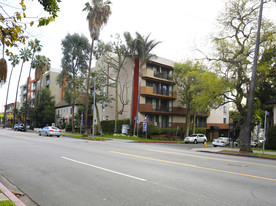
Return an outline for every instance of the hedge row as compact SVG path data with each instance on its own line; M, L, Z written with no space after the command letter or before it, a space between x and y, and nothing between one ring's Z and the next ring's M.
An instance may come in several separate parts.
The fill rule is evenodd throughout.
M103 120L105 121L101 121L101 124L103 133L108 134L113 134L114 132L115 124L115 120ZM117 123L117 133L121 133L122 125L124 124L128 124L129 126L130 120L128 119L121 119L123 120L118 120Z
M273 127L272 127L268 129L267 138L266 145L265 143L266 149L276 150L276 126L275 126Z

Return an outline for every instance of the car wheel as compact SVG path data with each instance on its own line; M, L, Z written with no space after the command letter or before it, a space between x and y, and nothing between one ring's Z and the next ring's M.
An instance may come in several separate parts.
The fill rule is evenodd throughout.
M41 133L39 131L39 136L41 136Z
M56 137L61 137L59 135Z
M45 133L47 137L48 135L47 131L46 133Z
M194 143L195 144L197 144L197 140L195 138Z
M203 144L205 144L206 140L205 141L204 139Z
M217 145L212 145L215 147L217 147Z

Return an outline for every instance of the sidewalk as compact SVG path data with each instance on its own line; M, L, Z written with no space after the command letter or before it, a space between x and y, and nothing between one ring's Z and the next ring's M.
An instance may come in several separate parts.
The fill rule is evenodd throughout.
M206 149L205 147L199 148L194 148L191 150L200 152L215 153L225 154L229 155L244 156L255 158L257 158L272 159L276 160L275 158L263 157L256 156L252 156L244 154L228 153L222 153L220 152L224 150L233 151L239 151L239 148L220 147L213 147L212 145L208 145ZM276 152L272 152L264 151L264 154L271 155L276 155ZM263 154L263 151L255 150L253 150L253 153L256 153Z
M37 204L33 201L26 195L20 190L10 182L4 177L0 175L0 191L1 189L0 196L0 203L2 202L11 201L14 205L19 206L37 206ZM8 206L13 204L5 204L8 205Z

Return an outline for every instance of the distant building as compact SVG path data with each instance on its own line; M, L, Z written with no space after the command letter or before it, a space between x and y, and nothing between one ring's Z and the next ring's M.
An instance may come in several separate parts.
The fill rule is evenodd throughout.
M269 125L272 126L272 125L276 126L276 99L273 100L266 103L267 105L271 105L271 108L269 112L270 112L269 115Z
M158 57L147 62L142 74L139 71L139 60L135 59L134 63L130 57L128 59L124 69L120 74L120 82L119 93L121 98L130 100L129 104L125 105L124 110L119 116L119 119L124 119L128 118L134 121L137 115L140 122L147 116L148 121L162 128L185 128L186 122L187 109L180 103L177 86L172 80L174 62L170 60ZM207 130L207 136L211 139L216 138L219 136L228 136L229 126L229 105L227 104L215 110L211 110L208 114L196 114L196 128L202 128ZM114 101L109 105L104 104L98 106L100 115L100 120L115 120L115 103ZM105 68L106 72L112 77L114 77L115 73L104 61L104 56L96 64L96 68ZM115 88L108 86L102 90L106 93L106 95L114 98L115 94ZM191 118L191 122L187 123L192 127L193 118ZM123 107L119 100L119 109ZM137 114L137 106L139 103L139 109ZM140 86L139 83L139 77L140 79Z

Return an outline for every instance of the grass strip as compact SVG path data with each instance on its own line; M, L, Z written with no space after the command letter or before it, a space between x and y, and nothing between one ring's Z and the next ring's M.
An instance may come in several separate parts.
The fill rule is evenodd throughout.
M0 206L16 206L12 201L8 200L3 200L5 201L0 201Z

